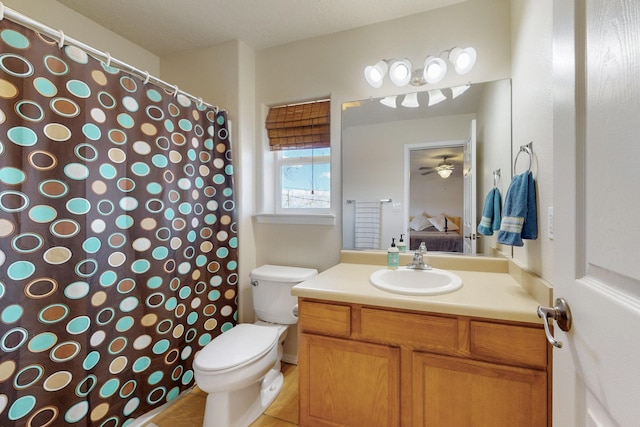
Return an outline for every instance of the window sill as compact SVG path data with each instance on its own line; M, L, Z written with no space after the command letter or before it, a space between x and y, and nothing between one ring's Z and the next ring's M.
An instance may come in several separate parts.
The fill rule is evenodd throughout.
M303 225L328 225L332 226L335 225L336 219L335 215L331 214L256 214L255 217L260 224L280 224Z

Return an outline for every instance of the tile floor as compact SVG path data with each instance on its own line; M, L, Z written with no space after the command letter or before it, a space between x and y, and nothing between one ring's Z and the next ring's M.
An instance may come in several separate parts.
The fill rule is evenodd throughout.
M278 396L265 412L249 427L294 427L298 425L298 373L297 366L283 363L282 370L284 377L284 385ZM198 427L202 425L206 398L206 394L195 386L192 391L179 398L175 403L148 422L144 427Z

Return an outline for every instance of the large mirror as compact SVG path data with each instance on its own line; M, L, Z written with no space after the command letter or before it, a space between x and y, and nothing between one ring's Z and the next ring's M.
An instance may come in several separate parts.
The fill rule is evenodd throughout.
M425 90L414 95L361 100L344 103L342 110L342 173L343 249L386 250L394 238L397 244L402 234L408 252L425 240L430 251L491 255L502 249L496 243L496 232L491 236L479 236L476 231L487 193L496 185L503 198L511 178L511 83L509 79L468 85L462 88L443 89L438 93Z

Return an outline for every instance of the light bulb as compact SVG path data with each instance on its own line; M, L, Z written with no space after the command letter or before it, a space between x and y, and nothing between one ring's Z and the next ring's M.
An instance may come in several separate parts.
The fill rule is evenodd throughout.
M446 73L447 69L447 64L442 58L438 58L430 56L425 60L425 64L423 73L423 77L426 82L432 84L437 83L443 79Z
M408 84L411 80L412 66L411 62L407 58L402 60L397 60L392 63L389 70L389 76L392 82L397 86L404 86Z
M431 106L439 103L445 100L446 100L446 96L443 94L441 90L437 89L433 90L429 90L428 92L429 98L428 106Z
M449 55L449 59L453 64L455 68L457 73L461 75L468 73L472 69L475 64L477 56L476 50L474 48L470 47L462 49L457 47L452 49Z
M365 67L364 73L366 81L374 88L380 88L382 85L384 76L387 72L388 68L388 65L386 61L382 60L374 65Z
M395 96L388 96L380 100L380 103L384 105L392 108L396 108L397 107L396 102L397 95L393 95Z
M412 93L406 94L401 104L402 106L410 108L415 108L419 107L419 103L417 99L417 92Z

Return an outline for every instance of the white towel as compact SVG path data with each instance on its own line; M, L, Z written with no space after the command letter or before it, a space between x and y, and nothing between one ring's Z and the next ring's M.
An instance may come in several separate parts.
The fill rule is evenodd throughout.
M380 240L381 210L381 203L378 201L373 202L359 201L355 201L355 213L354 217L355 249L379 249Z

